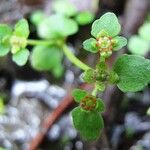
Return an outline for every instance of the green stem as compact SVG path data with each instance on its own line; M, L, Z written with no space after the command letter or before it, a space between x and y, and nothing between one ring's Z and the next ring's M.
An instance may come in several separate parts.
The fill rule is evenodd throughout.
M51 45L55 43L56 43L56 41L48 40L38 40L28 39L27 41L27 45Z
M85 71L89 69L91 69L91 68L77 58L70 50L67 45L64 45L63 47L63 51L67 58L75 65L81 69Z
M98 88L95 84L94 90L93 88L92 95L95 96L96 96L98 91Z

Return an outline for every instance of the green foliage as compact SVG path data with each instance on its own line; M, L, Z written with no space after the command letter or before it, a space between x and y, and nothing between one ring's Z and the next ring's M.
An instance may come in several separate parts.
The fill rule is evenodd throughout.
M55 2L54 0L53 9L56 13L63 15L61 14L68 16L72 16L76 15L77 11L76 7L70 2L67 0L56 0Z
M79 13L78 13L75 18L75 19L78 23L80 25L85 25L91 23L94 19L95 15L94 17L94 14L88 11L84 11Z
M56 46L38 46L34 47L31 57L31 64L33 68L39 71L53 71L51 72L57 76L61 76L59 75L63 73L63 67L61 63L62 63L62 56L63 58L62 52L60 48ZM58 72L59 71L61 72Z
M150 35L149 37L150 33L150 23L145 23L140 27L138 32L140 37L149 42L150 42Z
M95 21L94 22L92 25L92 29L91 34L96 38L98 38L101 33L101 31L105 31L106 32L108 36L114 37L120 33L121 29L121 27L115 14L113 13L107 12L109 13L107 13L100 17L101 18Z
M28 22L24 19L20 19L22 20L18 21L14 28L14 32L9 26L2 24L0 26L0 56L2 56L7 55L11 48L11 53L13 54L13 58L12 58L15 63L21 66L25 64L27 61L29 55L29 51L27 50L25 50L25 48L27 44L27 39L29 35L29 29Z
M76 107L76 108L72 110L72 112L73 122L75 127L86 140L96 140L100 135L101 131L103 127L104 126L102 117L101 116L98 112L94 111L91 112L82 110L80 107Z
M139 29L138 33L140 34L132 36L131 37L129 40L128 47L129 51L133 54L135 54L143 56L149 52L150 50L150 35L149 37L150 33L150 23L145 22Z
M12 33L12 31L10 27L4 24L0 24L0 56L5 56L7 53L8 55L8 53L10 49L9 39Z
M119 78L118 74L116 72L112 71L109 73L108 83L109 82L111 84L116 84L118 82Z
M39 11L35 11L31 14L30 19L33 24L37 26L38 25L39 25L42 20L43 22L43 19L47 16L44 16L44 13L42 11L38 10Z
M106 59L111 56L113 51L117 51L126 45L127 41L124 37L118 36L121 29L118 19L114 13L106 13L92 24L91 34L93 38L88 39L83 42L84 49L93 53L99 53L100 59L94 68L92 68L80 61L69 49L66 43L67 37L74 34L78 31L78 24L83 25L92 22L94 15L88 12L78 12L70 2L66 0L63 1L59 0L54 2L54 9L55 14L48 16L39 11L35 12L31 17L31 21L36 25L39 37L44 39L42 40L34 40L28 39L29 33L29 26L27 20L22 19L16 23L13 32L10 27L4 24L0 25L0 56L4 56L11 50L13 61L20 66L25 65L30 54L28 49L26 47L30 45L34 46L30 57L32 67L39 71L51 71L55 77L60 77L63 72L63 68L62 64L63 54L73 63L80 68L84 70L83 76L82 77L85 82L93 84L94 88L92 92L88 92L80 89L75 89L72 94L75 100L80 105L72 111L73 122L75 127L86 140L94 140L99 137L104 125L101 114L105 109L105 105L101 99L96 97L98 92L103 92L108 84L115 84L124 92L135 92L141 90L150 83L150 60L144 58L136 55L124 55L118 58L112 69L107 66ZM149 35L149 25L148 23L139 28L139 33L140 37L135 36L130 40L129 45L130 49L141 54L149 50L149 44L150 40ZM143 52L140 52L141 48ZM0 109L2 107L0 103Z
M80 107L76 107L72 112L73 122L75 127L85 139L89 140L93 140L97 139L100 135L100 133L103 127L103 120L99 112L103 112L105 110L105 106L101 99L97 99L95 96L89 95L86 91L78 89L75 89L73 92L73 96L76 102L80 104Z
M49 39L52 38L64 38L71 35L76 33L78 31L78 27L77 23L73 20L61 15L55 14L57 15L53 15L46 18L39 24L38 29L38 33L41 38Z
M89 69L85 71L82 76L83 80L88 83L92 83L96 80L94 80L95 70L93 69Z
M16 37L21 37L28 38L30 30L29 32L29 26L27 20L23 19L22 19L20 20L19 20L15 26L13 35L18 36Z
M29 55L29 50L27 49L23 49L19 51L13 55L12 59L17 65L21 66L25 65L28 59Z
M98 51L98 49L96 45L97 41L93 38L92 38L85 40L83 43L83 48L88 51L93 53L97 53Z
M125 46L127 45L127 39L123 37L119 36L117 36L113 39L116 41L116 44L113 49L115 51L119 50Z
M2 97L0 97L0 114L3 114L5 110L5 107Z
M128 45L128 49L129 49L131 53L143 56L150 50L150 46L148 42L143 39L139 36L132 36L129 41Z
M121 91L122 90L124 92L134 92L142 90L146 85L150 83L150 60L144 58L140 56L134 55L124 55L119 58L118 59L114 65L114 71L118 74L119 78L117 85Z
M127 40L123 37L119 36L117 36L119 33L121 29L121 27L115 14L111 13L106 13L92 24L92 27L91 34L97 39L91 38L83 42L83 45L84 49L93 53L95 53L100 52L101 56L105 57L105 58L109 57L112 53L112 49L113 50L115 51L120 49L123 47L127 44Z
M149 107L146 113L149 117L150 115L150 107Z
M81 99L85 97L87 94L88 93L84 90L77 89L73 90L72 94L74 98L75 101L79 103L80 103Z
M102 58L101 56L101 61L98 63L97 63L95 71L94 69L91 69L87 70L83 73L82 78L83 80L88 83L95 83L96 88L97 86L98 91L104 91L107 84L116 84L116 81L117 83L119 77L118 76L114 71L108 70L108 69L105 63L102 59Z
M97 112L104 112L105 110L105 106L104 102L100 99L97 99L97 103L96 108L95 108Z

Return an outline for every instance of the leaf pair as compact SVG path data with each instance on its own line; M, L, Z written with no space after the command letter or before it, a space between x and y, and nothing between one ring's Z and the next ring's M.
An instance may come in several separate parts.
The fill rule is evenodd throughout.
M105 14L93 23L92 26L91 34L94 38L87 39L87 40L83 42L83 45L84 49L93 53L97 53L100 50L105 52L114 50L115 51L120 49L126 45L127 44L127 40L123 37L119 36L116 36L120 33L121 27L115 14L110 12Z
M88 94L86 91L78 89L75 89L73 92L73 96L75 101L78 103L80 103L80 106L72 110L72 113L73 123L75 127L80 133L83 137L84 138L88 140L93 140L97 139L100 135L101 131L104 126L103 120L101 114L99 114L99 112L103 112L105 108L105 106L101 99L96 99L96 97L89 95ZM91 110L86 110L83 108L87 108L88 105L88 109L89 108L93 106L95 106L96 107ZM85 102L87 106L83 106L83 102ZM97 101L90 101L94 99ZM92 99L89 99L90 98ZM96 105L93 105L94 104Z

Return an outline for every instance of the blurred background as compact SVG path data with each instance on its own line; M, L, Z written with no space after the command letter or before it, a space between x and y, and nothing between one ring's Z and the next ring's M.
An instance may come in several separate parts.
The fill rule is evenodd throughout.
M105 101L106 107L106 111L103 115L105 123L105 127L102 134L101 138L94 142L90 142L84 141L73 127L70 114L70 110L76 106L73 102L73 100L70 95L71 89L76 86L84 86L80 77L82 72L68 61L68 59L64 57L62 62L64 67L63 73L61 77L55 77L55 75L47 71L40 72L33 69L29 62L24 67L19 67L11 60L11 56L9 55L0 58L0 150L35 150L31 148L35 143L37 146L36 150L150 150L150 88L146 87L143 91L135 93L123 93L116 87L111 86L107 88L105 92L102 96ZM82 42L86 39L90 37L90 31L92 22L106 12L113 12L117 15L122 26L122 35L128 39L129 43L127 47L116 53L115 52L108 61L108 65L111 67L115 58L124 53L137 54L142 55L147 58L150 58L150 40L145 39L141 35L139 31L143 30L150 35L150 0L67 0L71 5L75 7L78 12L90 12L93 17L88 23L79 22L79 31L75 34L68 37L67 42L74 53L82 60L91 66L95 65L98 58L96 55L90 54L83 50L82 46ZM39 10L48 17L56 11L64 12L65 7L60 7L60 9L54 8L57 0L0 0L0 23L6 23L13 26L18 20L24 17L28 20L30 27L30 39L34 38L39 39L38 35L36 31L36 27L31 17L35 11ZM57 116L55 120L49 128L49 122L55 115ZM59 115L57 113L61 108L62 105L66 106ZM62 4L66 5L66 0L60 0ZM33 47L28 47L31 52ZM84 85L87 89L91 88L86 85Z

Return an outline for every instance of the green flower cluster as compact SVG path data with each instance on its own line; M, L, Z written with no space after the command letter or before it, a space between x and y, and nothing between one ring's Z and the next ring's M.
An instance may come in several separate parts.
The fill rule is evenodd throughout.
M84 41L83 44L84 49L93 53L101 52L100 53L101 55L105 57L109 57L112 53L112 51L116 51L120 49L126 45L127 43L127 39L121 36L116 36L120 33L121 29L121 25L120 25L116 16L114 13L110 13L110 12L105 14L93 23L92 26L91 35L95 38L91 38Z
M105 106L102 100L100 99L98 99L94 96L87 93L86 91L78 89L75 89L73 92L73 96L76 102L80 104L80 106L72 110L72 112L73 122L75 127L85 139L90 140L94 140L98 138L101 132L101 130L104 126L103 120L101 115L100 112L102 112L105 110Z

